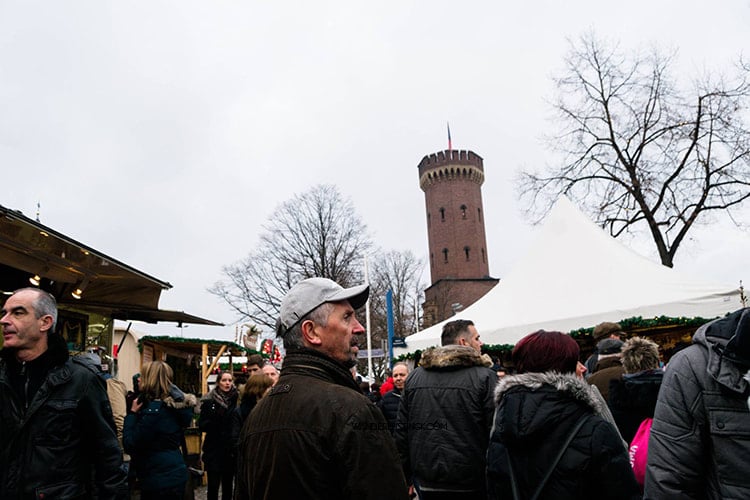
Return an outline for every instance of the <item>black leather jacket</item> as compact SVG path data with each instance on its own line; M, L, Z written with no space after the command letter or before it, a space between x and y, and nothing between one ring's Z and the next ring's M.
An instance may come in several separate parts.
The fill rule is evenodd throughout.
M41 384L29 401L26 410L16 388L21 367L11 350L0 351L0 467L0 497L4 499L58 498L81 499L96 497L101 500L120 498L127 492L126 479L122 466L122 453L119 447L104 380L84 361L76 358L70 359L64 339L57 335L49 335L49 350L33 369L39 370Z

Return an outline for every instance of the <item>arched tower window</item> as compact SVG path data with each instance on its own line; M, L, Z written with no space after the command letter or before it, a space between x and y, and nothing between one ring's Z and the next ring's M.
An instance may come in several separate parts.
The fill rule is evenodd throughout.
M460 207L462 219L466 219L467 217L467 206L464 204L460 206Z
M447 248L443 248L442 252L444 257L444 262L447 263L448 261L448 250Z
M441 221L445 221L445 208L442 207L439 209L441 217Z
M478 210L478 218L479 222L482 222L481 209L481 208L476 209Z
M427 216L428 228L431 227L431 215L428 211Z
M469 261L470 259L470 247L465 245L464 250L466 261Z
M485 249L483 248L481 249L482 263L485 263L486 261L485 253Z
M430 255L430 261L431 267L434 267L434 255L432 252Z

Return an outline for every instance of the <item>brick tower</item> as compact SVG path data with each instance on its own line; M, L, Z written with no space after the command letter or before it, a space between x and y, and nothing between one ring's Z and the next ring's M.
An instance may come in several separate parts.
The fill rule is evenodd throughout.
M424 315L424 327L440 322L472 304L497 284L498 280L489 276L481 187L484 181L483 159L472 151L460 150L446 150L425 156L418 165L420 186L425 195L431 280L432 284L425 290Z

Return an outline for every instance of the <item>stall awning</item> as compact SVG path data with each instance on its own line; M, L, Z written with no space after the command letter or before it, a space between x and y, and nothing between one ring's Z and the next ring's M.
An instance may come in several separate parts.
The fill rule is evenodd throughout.
M115 318L151 322L163 321L212 325L222 324L182 312L160 310L158 305L161 292L173 287L167 282L160 280L81 243L16 211L0 206L0 291L7 292L30 285L30 278L39 277L39 287L52 293L61 305L84 311L91 311ZM76 299L72 295L78 288L81 292Z

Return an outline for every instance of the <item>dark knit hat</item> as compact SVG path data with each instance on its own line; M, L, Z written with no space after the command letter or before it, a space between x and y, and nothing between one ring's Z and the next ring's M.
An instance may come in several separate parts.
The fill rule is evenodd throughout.
M597 350L599 354L604 355L611 354L615 354L621 352L624 343L620 340L607 338L601 341L597 344Z
M604 322L595 326L593 332L593 336L595 340L599 340L612 334L625 335L621 327L618 323L608 322Z

